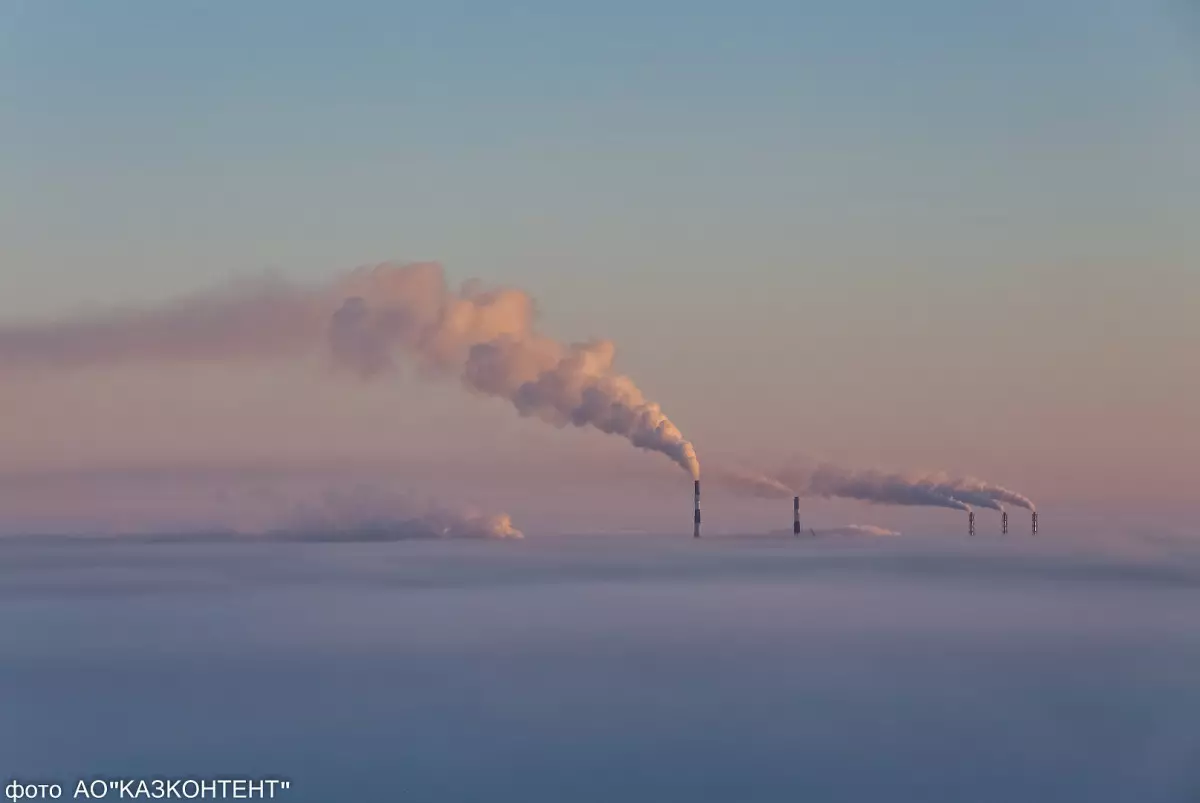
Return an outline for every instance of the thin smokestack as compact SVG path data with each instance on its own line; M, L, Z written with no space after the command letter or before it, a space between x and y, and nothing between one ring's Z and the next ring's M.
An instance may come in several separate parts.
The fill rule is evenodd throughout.
M1035 510L1032 514L1032 534L1037 535L1039 530L1038 519L1038 514Z
M1006 510L1002 514L1002 534L1008 534L1008 514Z
M799 513L800 503L800 497L795 495L793 499L794 505L793 534L798 537L800 533L800 517Z
M975 514L974 511L969 511L969 519L968 536L975 536L976 534Z
M456 290L448 287L439 264L383 265L354 271L325 287L297 287L278 281L235 284L221 291L188 297L148 309L124 311L39 325L0 326L0 369L65 369L143 361L169 362L257 360L297 357L328 352L335 366L369 379L394 369L394 356L404 354L425 374L456 376L471 391L508 400L522 416L533 416L559 426L589 427L626 438L633 446L665 454L697 480L701 472L694 448L655 403L647 400L633 381L614 369L615 347L607 340L563 345L536 330L533 299L516 289L487 289L471 281Z
M700 538L701 521L700 498L700 482L698 478L694 482L694 538Z

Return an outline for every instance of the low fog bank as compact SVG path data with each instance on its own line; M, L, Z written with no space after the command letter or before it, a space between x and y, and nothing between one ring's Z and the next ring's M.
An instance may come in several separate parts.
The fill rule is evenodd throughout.
M1200 701L1197 550L1188 547L1103 555L1064 540L933 538L907 534L899 538L752 536L701 539L634 536L531 538L517 544L437 539L395 543L174 542L166 544L118 539L0 539L0 678L7 726L0 726L0 768L6 776L67 780L83 775L285 777L292 781L290 800L313 803L345 799L347 778L353 778L355 801L518 799L535 803L628 800L852 801L1182 803L1200 792Z
M219 585L250 590L298 583L344 588L493 588L571 584L808 583L843 578L857 582L984 589L1095 587L1120 591L1200 589L1200 541L1191 538L979 537L952 538L848 528L801 533L726 534L701 538L644 534L573 536L531 536L519 548L471 546L469 536L496 541L511 524L495 517L437 520L434 514L427 520L381 523L345 529L314 524L310 529L284 529L256 535L223 532L92 536L33 536L0 538L0 594L38 589L43 581L50 589L102 590L106 593ZM159 566L170 570L172 582L163 584Z
M643 461L612 444L619 461L594 464L555 458L531 466L482 463L463 466L452 461L288 463L190 465L170 463L128 467L0 474L0 535L53 534L259 533L296 528L297 517L340 518L334 529L343 532L353 529L353 518L402 522L424 516L431 508L462 513L510 514L513 526L529 536L631 532L691 535L692 486L666 461ZM1040 510L1042 538L1056 542L1070 536L1094 542L1134 537L1149 542L1164 538L1200 538L1200 511L1183 507L1150 509L1053 503ZM803 498L800 512L802 529L820 532L856 524L904 533L904 538L934 535L958 540L966 537L967 515L961 511L924 507L873 505L851 500ZM792 499L744 498L713 483L704 486L704 536L792 530ZM997 511L977 511L979 539L999 537L1002 522ZM1030 536L1030 514L1014 509L1010 513L1010 536L1017 540Z

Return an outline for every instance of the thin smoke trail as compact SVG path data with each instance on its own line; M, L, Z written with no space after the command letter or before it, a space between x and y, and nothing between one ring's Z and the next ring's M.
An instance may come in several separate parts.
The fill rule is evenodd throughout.
M871 470L851 470L828 464L824 464L810 470L794 467L771 473L724 466L710 467L708 474L714 483L740 494L765 498L781 498L795 496L853 499L872 503L914 506L929 506L968 511L974 506L1001 511L1006 503L1034 510L1032 501L1017 492L971 477L956 478L944 473L902 473Z
M936 506L965 511L969 510L968 504L939 490L936 485L920 480L914 480L903 475L870 470L864 471L851 471L824 464L811 473L805 486L807 495L825 497L840 497L878 503L913 506Z

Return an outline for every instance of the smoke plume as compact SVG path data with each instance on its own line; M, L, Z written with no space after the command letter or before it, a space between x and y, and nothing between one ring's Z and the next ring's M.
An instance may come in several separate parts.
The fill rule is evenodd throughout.
M849 498L876 503L915 506L934 506L966 511L970 509L967 504L939 490L936 485L920 478L914 479L901 474L889 473L871 470L851 471L824 464L810 474L805 485L807 494L812 496Z
M325 351L337 367L369 380L394 369L397 355L414 361L423 375L456 376L471 391L508 400L522 416L533 416L558 426L590 427L625 438L634 446L666 455L696 479L700 473L695 450L657 404L646 399L634 382L614 368L615 346L607 339L564 345L536 331L534 303L526 293L510 288L489 289L472 280L456 290L448 287L439 264L384 265L357 270L326 287L297 287L278 281L239 283L221 291L192 296L152 309L123 311L51 324L0 327L0 368L55 369L107 365L130 361L222 361L300 356Z
M470 281L457 292L449 291L438 265L417 265L398 268L387 265L353 274L347 284L347 296L333 316L329 338L335 358L367 378L389 368L391 355L399 350L414 356L426 371L457 374L470 390L510 401L522 416L535 416L557 426L590 427L627 438L634 446L667 455L696 479L700 468L694 449L656 403L648 402L632 380L614 370L615 345L606 340L564 345L535 331L533 302L526 294L512 289L488 290Z
M812 469L791 467L772 473L757 472L738 467L710 467L709 478L719 485L740 494L765 498L782 498L795 495L846 498L881 504L939 507L967 511L971 505L1000 511L1007 502L1034 511L1033 502L1017 492L970 477L956 478L944 473L892 473L873 470L851 470L825 464Z
M1005 504L1012 504L1032 511L1036 508L1030 499L1014 491L972 477L954 478L940 473L925 476L924 480L932 483L937 490L968 503L995 510L1003 510Z
M986 484L981 481L970 478L960 479L947 478L942 475L931 475L918 480L935 491L970 505L993 510L1000 511L1004 509L1002 505L996 501L988 491Z
M218 291L187 296L156 308L119 310L54 323L0 326L0 368L44 370L100 366L133 361L192 362L296 356L311 351L320 344L330 302L321 293L297 288L276 280L240 281Z

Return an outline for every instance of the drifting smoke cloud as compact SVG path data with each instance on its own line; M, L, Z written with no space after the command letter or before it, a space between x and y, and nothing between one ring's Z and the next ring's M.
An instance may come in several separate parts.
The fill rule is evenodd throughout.
M130 361L216 361L294 356L309 352L320 344L329 303L321 294L295 288L275 279L236 283L219 291L188 296L153 309L120 310L61 322L20 326L0 326L0 368L46 370L100 366Z
M913 506L929 506L968 511L972 505L1000 511L1007 502L1034 511L1033 502L1017 492L973 478L955 478L943 473L921 474L893 473L871 470L850 470L826 464L811 470L790 468L771 475L739 468L719 467L709 469L709 478L719 485L741 494L765 498L783 498L795 495L846 498L874 503Z
M317 504L310 503L298 505L281 526L273 527L260 534L273 538L303 540L338 541L383 541L437 538L522 539L524 534L514 526L508 513L487 514L471 509L457 511L436 506L423 513L414 515L397 508L397 502L389 497L360 489L356 493L330 492Z
M614 369L615 347L609 340L564 345L536 331L533 300L516 289L487 289L472 280L456 291L448 287L439 264L383 265L356 271L325 288L300 288L276 281L237 284L223 291L193 296L154 309L125 311L54 324L0 327L0 368L56 369L106 365L128 361L219 361L289 357L327 351L338 366L368 380L392 370L397 353L415 361L423 374L457 376L471 391L506 399L524 416L533 416L559 426L590 427L625 438L635 446L667 455L694 478L700 477L695 449L655 403L648 401L632 380Z

